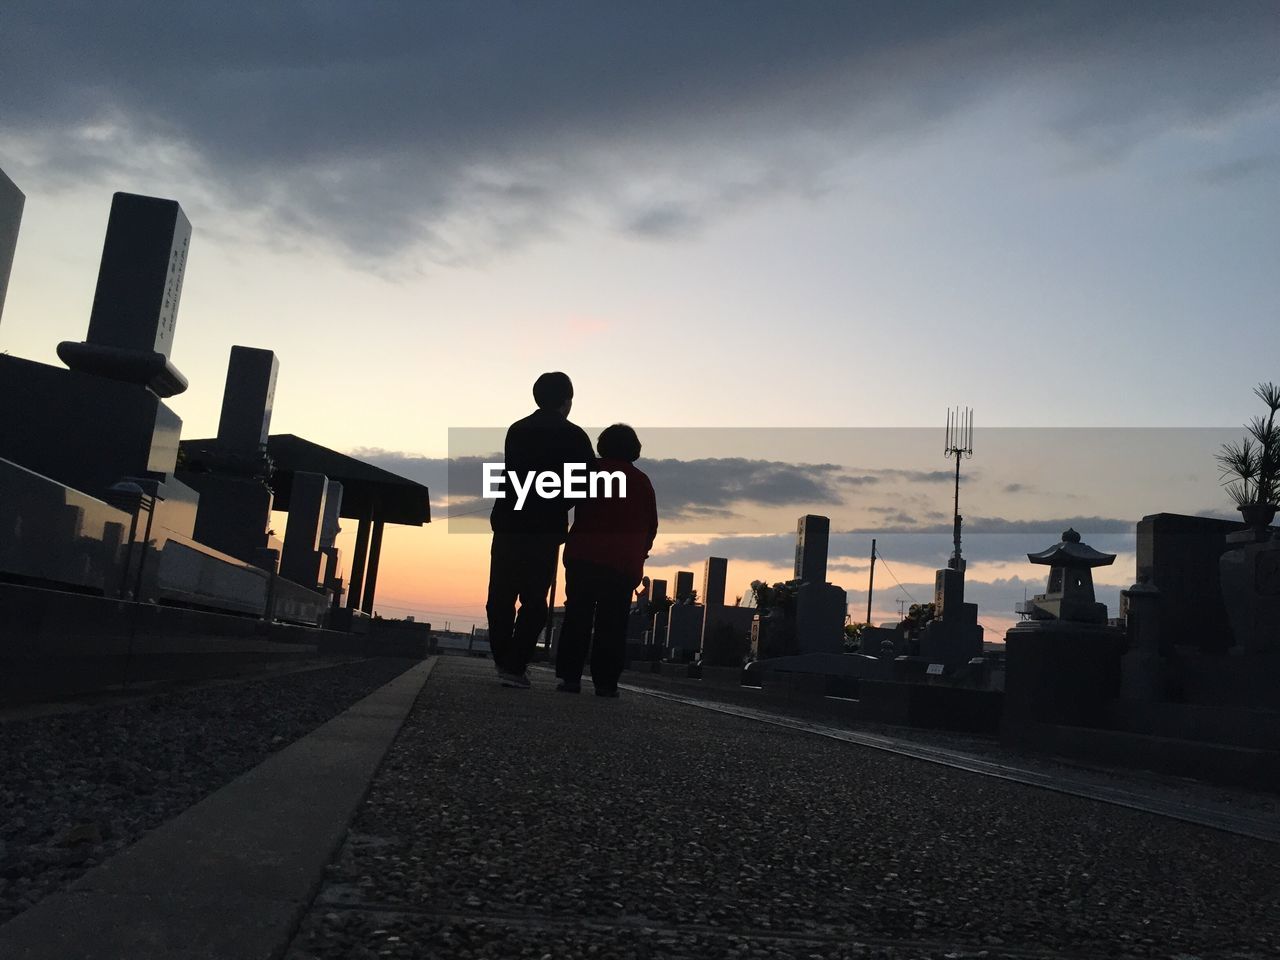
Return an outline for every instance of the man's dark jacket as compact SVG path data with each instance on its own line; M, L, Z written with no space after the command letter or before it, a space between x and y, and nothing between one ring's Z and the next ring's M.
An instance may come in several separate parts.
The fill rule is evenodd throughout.
M505 471L518 473L523 484L529 472L551 471L562 478L567 463L585 464L589 470L594 460L592 445L585 431L554 410L540 409L509 426L505 441ZM503 498L495 500L491 515L491 528L497 533L553 535L562 543L566 537L568 509L577 501L567 501L561 496L542 499L531 486L521 510L515 510L517 496L509 477L504 474Z

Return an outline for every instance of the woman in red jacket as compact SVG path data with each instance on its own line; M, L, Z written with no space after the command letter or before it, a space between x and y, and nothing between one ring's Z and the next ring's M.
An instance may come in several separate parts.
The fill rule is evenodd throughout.
M578 693L587 653L591 648L591 675L597 696L615 697L625 657L626 629L633 589L641 582L644 565L658 527L655 494L647 476L634 466L642 447L634 430L623 423L606 427L597 440L598 459L591 470L617 472L625 477L625 496L618 496L618 484L614 484L611 496L591 496L575 505L574 520L564 550L566 610L556 660L559 691Z

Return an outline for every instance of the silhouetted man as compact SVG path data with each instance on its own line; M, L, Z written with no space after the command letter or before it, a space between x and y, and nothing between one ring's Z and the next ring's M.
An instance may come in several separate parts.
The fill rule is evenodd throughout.
M556 568L559 546L566 538L569 502L559 495L542 497L532 488L518 510L518 500L508 482L504 498L496 499L490 516L493 536L487 609L492 656L503 686L529 688L527 667L548 614L547 598ZM570 379L562 372L541 374L532 390L538 410L510 426L505 439L505 471L523 477L547 471L563 476L566 463L592 465L593 447L585 431L566 420L572 406L573 390Z

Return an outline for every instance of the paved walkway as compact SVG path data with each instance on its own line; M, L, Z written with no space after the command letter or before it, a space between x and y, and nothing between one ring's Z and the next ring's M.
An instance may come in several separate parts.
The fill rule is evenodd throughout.
M287 958L442 957L725 957L1280 957L1280 856L1275 845L1180 822L637 694L614 700L554 693L546 673L531 692L500 688L487 661L441 659L379 772L290 949Z

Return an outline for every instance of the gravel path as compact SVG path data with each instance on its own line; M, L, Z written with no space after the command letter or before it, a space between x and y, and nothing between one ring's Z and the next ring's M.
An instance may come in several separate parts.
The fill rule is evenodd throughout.
M623 674L622 683L685 697L754 708L836 728L870 733L956 751L1050 775L1138 791L1149 790L1184 803L1240 811L1280 822L1280 795L1242 788L1224 787L1201 781L1145 770L1101 765L1008 747L990 736L906 727L849 718L824 707L821 700L788 702L767 699L755 688L700 687L696 682L666 679L658 675L630 673Z
M388 757L288 955L289 960L383 957L724 957L1064 957L1269 958L1280 955L1280 862L1274 845L637 695L614 700L556 694L545 680L529 693L499 688L486 663L442 660Z
M3 723L0 730L0 923L81 875L93 866L326 721L404 671L411 662L381 658L269 678L186 689L114 706Z

